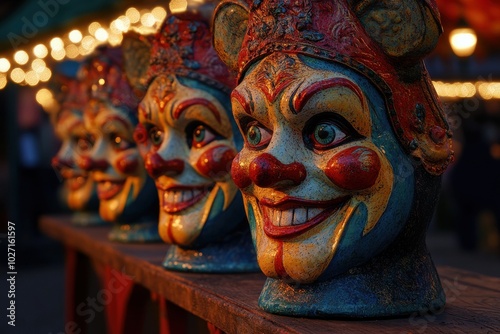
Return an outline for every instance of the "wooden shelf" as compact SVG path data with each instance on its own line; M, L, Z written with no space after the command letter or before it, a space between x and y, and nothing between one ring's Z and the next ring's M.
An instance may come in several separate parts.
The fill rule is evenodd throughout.
M64 216L46 216L41 219L40 228L46 235L83 254L93 260L122 272L150 291L156 293L185 310L211 323L225 332L230 333L408 333L487 333L500 332L500 279L481 275L449 267L439 267L438 269L448 300L445 310L434 314L413 315L405 318L381 320L360 321L305 319L280 316L267 313L259 309L257 301L266 277L260 273L248 274L195 274L166 271L161 265L162 260L168 246L164 244L145 244L139 245L114 243L106 240L110 227L74 227L69 222L69 218Z

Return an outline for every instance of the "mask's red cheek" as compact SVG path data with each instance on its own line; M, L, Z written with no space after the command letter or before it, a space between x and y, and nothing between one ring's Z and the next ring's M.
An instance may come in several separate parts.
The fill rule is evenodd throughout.
M252 182L249 175L248 171L248 167L242 166L244 165L240 163L241 154L237 154L232 163L231 170L231 175L234 182L238 188L243 189L251 185Z
M231 167L231 163L236 155L236 153L234 149L227 146L217 146L208 150L202 154L196 163L196 169L203 175L209 178L216 180L221 180L225 178L229 172Z
M325 172L328 178L336 185L347 190L360 190L367 189L374 185L378 177L380 171L381 165L380 159L377 153L369 148L356 146L342 151L334 156L328 163Z
M116 167L121 173L125 174L129 174L134 173L137 169L139 165L139 163L138 158L136 154L124 154L118 158L116 165Z

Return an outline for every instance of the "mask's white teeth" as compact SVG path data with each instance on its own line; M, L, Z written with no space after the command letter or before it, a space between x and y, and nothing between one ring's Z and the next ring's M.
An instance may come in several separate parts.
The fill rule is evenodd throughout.
M268 208L264 208L267 213L267 215L271 222L271 224L277 227L294 226L304 224L318 215L325 210L321 208L297 208L286 210L278 210L266 207Z
M292 225L297 225L304 224L307 220L307 209L305 208L297 208L293 210L294 212L293 218Z
M174 202L176 203L180 203L182 200L182 191L175 191L174 194Z
M281 218L279 221L279 226L291 226L292 223L294 210L285 210L281 212Z
M168 203L172 203L174 202L174 198L175 192L169 191L167 193L167 198L166 202Z

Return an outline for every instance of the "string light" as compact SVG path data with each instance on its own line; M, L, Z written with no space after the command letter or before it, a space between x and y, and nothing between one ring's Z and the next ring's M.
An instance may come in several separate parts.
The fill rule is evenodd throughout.
M11 71L10 76L11 80L16 83L20 83L24 81L25 77L25 72L20 68L15 68Z
M57 37L54 37L50 42L51 49L54 51L59 51L63 49L64 47L64 43L61 38Z
M127 10L125 16L128 17L131 23L135 23L139 22L140 18L141 18L140 13L136 8L132 7L128 9Z
M153 14L149 13L146 13L141 16L141 22L143 26L148 27L152 27L156 22L156 20Z
M25 76L25 80L28 85L33 86L37 85L39 81L39 78L36 72L32 70L31 70L27 72Z
M39 75L40 81L45 82L49 81L52 75L52 74L51 70L47 67L45 67L41 73Z
M7 58L1 58L0 61L0 72L5 73L10 69L11 65Z
M33 48L33 52L36 57L41 58L45 58L48 54L48 50L46 46L42 44L38 44Z
M109 34L105 29L101 27L102 28L98 28L95 33L95 38L99 41L103 42L107 40L109 36Z
M471 98L478 96L486 100L495 99L500 99L500 82L488 82L480 81L475 83L469 82L457 82L447 83L440 81L435 81L433 83L439 96L443 98L455 99L464 98Z
M69 40L74 43L79 43L82 39L83 38L82 34L79 30L75 29L76 30L72 30L68 35Z
M22 50L18 51L14 54L14 60L15 60L17 64L22 65L26 64L28 62L29 58L29 57L26 51Z
M51 51L51 55L54 60L59 61L63 60L66 55L66 53L64 49L59 49L61 50L53 50Z
M96 31L100 28L101 28L101 24L97 22L93 22L88 26L88 30L90 34L95 35Z
M167 14L166 10L162 7L158 6L159 7L155 7L151 12L157 22L161 22L165 19Z
M0 75L0 90L4 88L7 84L7 77L4 75Z
M31 68L37 73L41 73L44 69L46 66L46 62L41 59L35 59L31 64Z
M79 51L78 47L74 44L70 44L66 46L66 56L71 59L73 59L79 56Z

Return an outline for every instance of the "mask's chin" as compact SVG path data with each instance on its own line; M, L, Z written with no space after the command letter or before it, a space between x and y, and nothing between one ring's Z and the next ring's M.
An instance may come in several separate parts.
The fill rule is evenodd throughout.
M80 211L85 209L90 199L94 192L94 183L93 179L87 176L77 176L79 177L72 178L65 181L68 192L67 202L68 206L71 210Z
M162 203L162 207L160 211L160 220L159 229L160 235L165 242L177 245L186 248L198 248L221 239L232 229L243 220L243 213L241 199L236 191L227 193L218 183L211 186L209 191L196 203L188 208L181 211L175 212L175 206L171 205L165 198L171 195L163 191L159 191L160 199ZM194 194L187 196L188 200L195 197ZM180 203L180 207L187 205L184 203Z
M332 201L330 206L325 207L326 201L315 207L312 202L308 208L290 208L279 211L257 202L255 198L249 198L256 220L256 244L259 265L266 276L287 281L306 284L316 281L326 269L334 256L341 240L346 227L356 209L358 203L353 197L345 197Z
M143 188L144 182L143 178L139 177L127 177L124 182L111 185L108 189L101 190L100 197L100 203L99 212L103 220L111 222L119 222L120 218L128 206L133 204L142 188ZM106 196L112 193L117 193L107 198L102 198L104 191Z

